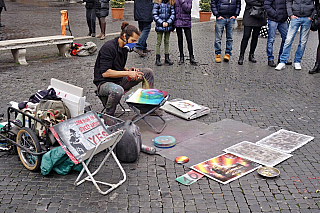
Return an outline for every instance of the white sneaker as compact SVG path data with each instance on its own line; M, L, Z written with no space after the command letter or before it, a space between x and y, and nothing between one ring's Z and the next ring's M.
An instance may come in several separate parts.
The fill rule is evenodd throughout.
M283 69L285 69L285 63L280 63L276 66L275 70L279 70L279 71Z
M296 70L301 70L301 64L299 63L294 63L294 66Z

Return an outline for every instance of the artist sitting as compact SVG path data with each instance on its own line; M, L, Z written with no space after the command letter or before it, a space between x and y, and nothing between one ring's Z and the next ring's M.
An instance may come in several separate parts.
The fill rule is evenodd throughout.
M122 32L121 30L120 36L106 42L101 48L97 57L94 70L94 78L93 82L97 87L98 94L102 96L102 100L105 104L107 114L114 116L116 107L120 101L124 91L127 91L142 81L144 76L148 83L150 88L153 88L154 80L154 75L152 70L148 68L136 68L132 67L128 70L125 66L127 59L128 52L132 51L135 44L138 40L141 33L135 26L130 25L126 22L123 22L121 26Z

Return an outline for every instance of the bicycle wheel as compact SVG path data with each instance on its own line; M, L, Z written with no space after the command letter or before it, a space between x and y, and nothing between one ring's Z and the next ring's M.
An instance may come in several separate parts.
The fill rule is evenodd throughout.
M29 128L23 127L18 133L17 135L16 142L20 145L26 148L30 151L36 153L40 153L41 149L39 141L35 133ZM18 155L19 155L21 161L26 168L31 171L36 171L40 168L41 162L41 157L43 157L38 155L38 156L30 154L24 150L17 146Z

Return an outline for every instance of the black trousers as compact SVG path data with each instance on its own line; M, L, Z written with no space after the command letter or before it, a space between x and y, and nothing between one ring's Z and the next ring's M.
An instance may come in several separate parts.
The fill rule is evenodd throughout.
M185 28L180 27L176 27L176 31L178 39L178 46L180 54L181 55L183 55L183 38L182 29L184 30L185 36L187 41L189 54L191 56L193 56L193 48L192 41L191 28L183 27Z
M259 31L260 33L261 27L258 27L244 26L243 38L242 38L240 50L240 55L244 55L248 42L248 41L252 34L251 42L250 46L250 50L249 54L254 54L258 41Z
M96 33L96 18L95 9L90 9L86 8L86 15L87 23L89 30L90 33Z

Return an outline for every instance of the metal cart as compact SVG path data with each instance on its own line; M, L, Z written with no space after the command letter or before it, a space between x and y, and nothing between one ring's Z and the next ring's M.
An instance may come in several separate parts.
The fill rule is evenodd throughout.
M7 117L8 121L6 125L0 129L0 141L2 145L1 148L2 150L6 150L14 152L17 152L21 161L26 168L31 171L36 171L40 169L42 155L49 151L50 149L49 130L46 124L42 121L30 115L12 107L8 107L7 112ZM42 138L36 135L33 127L36 123L37 121L45 127L45 137ZM22 119L19 121L15 119L20 113Z

